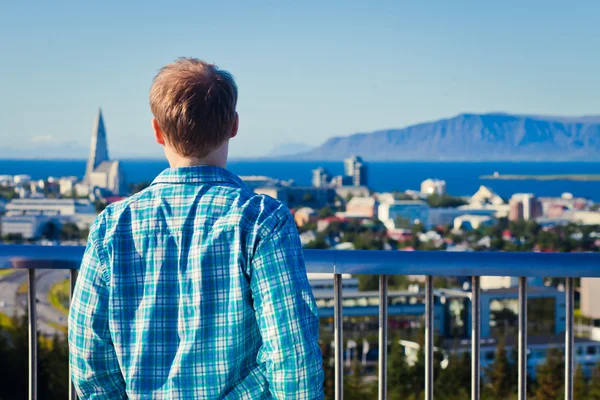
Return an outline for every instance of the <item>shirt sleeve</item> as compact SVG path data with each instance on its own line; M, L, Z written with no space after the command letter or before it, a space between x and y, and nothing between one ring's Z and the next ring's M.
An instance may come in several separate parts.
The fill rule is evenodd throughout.
M280 211L285 214L276 222L268 235L260 241L251 262L251 277L250 282L256 315L263 342L257 358L259 363L264 366L271 393L276 399L323 399L323 382L322 355L318 344L319 326L318 311L306 273L302 249L295 223L288 210Z
M105 277L105 273L97 249L90 236L80 269L74 292L69 315L69 328L68 332L69 340L71 375L72 380L80 399L126 399L126 386L119 365L109 330L108 321L108 304L109 294Z

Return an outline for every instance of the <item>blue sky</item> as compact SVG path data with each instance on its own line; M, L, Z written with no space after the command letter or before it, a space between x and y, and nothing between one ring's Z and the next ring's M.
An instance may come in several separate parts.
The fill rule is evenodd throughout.
M233 73L239 85L240 135L232 143L232 155L237 157L262 155L279 143L302 142L316 145L333 136L398 127L466 112L502 111L520 113L575 115L600 114L600 1L504 1L500 2L452 1L421 2L381 1L280 2L242 1L205 2L196 0L170 3L155 1L135 2L17 1L0 3L0 139L3 147L61 146L65 143L86 149L99 105L104 111L112 154L156 157L162 153L152 140L147 96L152 77L161 66L182 55L206 59Z

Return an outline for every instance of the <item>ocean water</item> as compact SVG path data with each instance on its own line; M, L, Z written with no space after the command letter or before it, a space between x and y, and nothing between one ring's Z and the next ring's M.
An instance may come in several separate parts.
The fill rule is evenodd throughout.
M479 177L497 172L501 174L600 174L600 163L564 162L560 163L540 162L479 162L473 163L463 162L369 162L368 176L369 186L376 191L419 189L421 182L428 178L437 178L446 180L448 192L453 195L472 195L482 184L489 186L500 195L506 198L517 192L530 192L540 196L558 196L565 191L600 202L600 182L552 181L517 181L483 180ZM292 179L299 185L311 185L312 169L321 166L329 170L331 174L343 174L343 162L325 162L311 161L301 162L232 160L227 167L237 175L265 175L280 179ZM0 175L27 174L38 180L50 176L83 176L86 164L85 160L0 160ZM168 165L163 160L123 160L123 166L129 182L150 181Z

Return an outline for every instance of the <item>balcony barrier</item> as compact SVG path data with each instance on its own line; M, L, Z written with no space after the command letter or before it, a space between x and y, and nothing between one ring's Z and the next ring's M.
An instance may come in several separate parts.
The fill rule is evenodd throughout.
M566 278L565 388L565 400L573 400L574 336L574 278L587 277L600 277L600 253L517 253L495 252L421 252L304 250L308 273L332 273L334 277L334 345L335 373L335 400L343 398L342 274L358 275L362 274L379 275L379 331L378 396L380 400L387 399L388 289L388 275L426 275L425 346L425 400L433 400L433 304L433 276L472 276L471 399L476 400L480 399L480 276L506 276L519 277L518 400L525 400L527 395L527 277L551 277ZM52 246L0 245L0 269L26 269L28 273L29 379L29 399L37 400L36 269L57 269L70 270L71 294L73 289L84 248L77 246ZM76 393L71 385L69 399L76 399Z

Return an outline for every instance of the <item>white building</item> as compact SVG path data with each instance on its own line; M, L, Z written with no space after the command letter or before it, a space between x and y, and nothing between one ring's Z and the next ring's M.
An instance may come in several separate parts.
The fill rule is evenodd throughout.
M378 210L378 218L388 227L394 226L397 220L404 220L410 225L418 223L427 224L429 220L430 207L426 202L422 201L403 200L401 201L395 201L392 203L384 203L379 205Z
M353 197L346 205L346 209L345 216L350 217L377 218L378 206L379 204L375 198L371 197Z
M126 192L126 183L123 169L119 161L110 161L107 144L106 133L101 110L100 109L96 126L92 136L90 157L87 164L86 173L83 183L88 186L90 190L96 187L109 190L116 195L122 194Z
M13 178L13 182L15 185L28 183L29 182L31 181L31 176L22 174L20 175L15 175Z
M453 231L467 231L479 229L483 227L495 225L495 220L489 216L481 215L472 215L468 214L455 218L454 222Z
M13 176L11 175L0 175L0 185L3 186L12 186L13 184Z
M486 216L495 216L497 212L495 209L489 208L485 208L475 209L459 207L460 208L430 208L429 215L428 226L445 226L454 224L456 218L467 215Z
M600 225L600 212L596 211L570 211L563 214L564 217L574 223L582 225Z
M59 190L60 194L63 196L71 196L74 194L76 194L75 187L78 181L77 177L63 177L58 180Z
M74 223L81 227L87 227L93 222L97 215L95 207L89 200L71 199L51 199L41 198L37 199L31 198L26 199L15 199L6 206L6 210L7 216L46 216L61 223L70 222Z
M514 288L518 287L519 283L519 277L486 276L482 276L480 279L480 285L482 290ZM543 286L543 280L540 278L529 277L527 280L529 286Z
M50 217L42 215L14 215L12 216L5 216L1 218L1 236L14 235L18 235L25 239L37 238L41 236L44 227L51 219Z
M427 196L431 195L435 195L442 196L446 194L446 183L444 180L436 179L427 179L421 183L421 193Z
M476 205L482 204L501 205L505 203L504 200L491 189L485 186L481 185L477 192L469 199L469 204L478 204Z
M580 299L580 306L582 315L594 319L600 319L600 307L597 306L600 304L600 278L581 278Z

